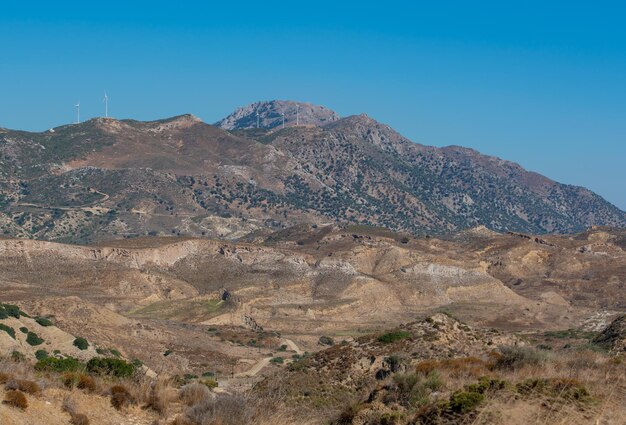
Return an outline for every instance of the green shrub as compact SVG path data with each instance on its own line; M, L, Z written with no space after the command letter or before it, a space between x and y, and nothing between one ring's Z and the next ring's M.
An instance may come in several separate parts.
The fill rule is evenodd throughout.
M47 351L43 349L42 349L35 351L35 356L37 360L41 360L45 359L49 357L49 355Z
M101 358L95 357L87 362L86 367L88 372L99 375L108 375L118 377L131 377L135 372L136 366L121 359L113 358Z
M390 332L382 335L378 337L378 341L382 343L387 344L403 340L409 338L411 334L409 332L405 331L393 331L395 332Z
M412 408L419 408L429 403L431 393L437 391L442 388L443 384L438 371L432 371L426 376L414 373L410 374L395 374L393 378L398 390L399 400L402 404Z
M84 338L80 337L77 337L72 344L81 350L85 350L88 349L89 345L88 341Z
M15 331L13 328L0 323L0 330L5 331L10 336L14 339L16 338Z
M115 349L111 349L109 350L112 355L116 357L121 357L121 353L117 350Z
M26 342L30 345L32 346L36 346L42 344L44 341L44 339L40 338L36 333L29 331L27 334Z
M13 350L11 354L11 360L15 362L22 362L26 360L25 356L20 352L16 350Z
M7 315L15 318L18 319L20 318L20 313L22 313L18 306L10 304L3 304L4 310L5 310Z
M198 382L206 386L210 389L217 388L218 386L218 381L212 378L207 378L209 379L204 379Z
M288 346L289 345L284 344L280 346L277 350L278 351L283 352L287 350Z
M35 365L35 369L38 371L47 372L59 372L57 373L72 371L81 371L85 369L85 365L77 359L71 357L63 358L49 357L44 359L39 360Z
M8 318L9 316L7 312L3 306L3 305L0 304L0 320Z
M326 345L331 346L329 345L334 345L334 341L333 338L326 336L320 336L319 340L319 344L324 345Z
M53 326L53 324L49 319L42 317L38 317L34 320L41 326L46 327Z
M457 391L450 396L449 402L448 406L450 411L457 414L465 414L474 410L484 401L485 397L483 394L477 392L469 391Z
M270 362L277 364L283 364L284 362L284 358L279 356L278 356L271 359Z
M19 329L22 333L27 334L28 334L29 331L27 327L20 327Z

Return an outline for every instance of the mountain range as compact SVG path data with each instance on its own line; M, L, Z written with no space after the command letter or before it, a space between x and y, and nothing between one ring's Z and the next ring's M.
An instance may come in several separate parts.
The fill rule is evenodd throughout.
M211 126L189 114L150 122L99 118L38 133L0 129L0 232L7 236L81 243L145 235L183 235L237 239L247 235L263 234L302 223L376 226L413 234L446 234L482 225L492 230L537 233L573 233L595 226L626 227L626 213L585 188L561 184L513 163L458 146L438 148L414 143L387 126L363 114L343 118L326 107L288 101L268 101L243 107Z

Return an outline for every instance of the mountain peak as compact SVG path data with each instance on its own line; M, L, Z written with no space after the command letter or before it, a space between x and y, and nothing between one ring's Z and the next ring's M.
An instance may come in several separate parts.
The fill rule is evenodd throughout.
M307 125L321 126L339 120L339 115L335 112L325 107L304 102L299 102L284 100L273 100L256 102L239 108L229 115L216 123L215 125L227 130L245 129L256 128L258 123L259 127L269 129L280 127L283 123L283 113L285 126Z

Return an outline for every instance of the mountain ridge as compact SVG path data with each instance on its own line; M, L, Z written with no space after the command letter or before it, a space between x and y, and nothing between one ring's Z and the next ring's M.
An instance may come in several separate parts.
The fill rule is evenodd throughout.
M415 234L444 234L483 225L495 231L518 231L530 233L573 233L597 225L626 227L626 214L586 188L561 184L512 162L457 145L440 148L414 143L388 126L364 114L331 119L321 125L279 126L270 123L264 128L225 129L205 123L189 113L147 122L99 118L38 133L10 130L0 133L1 172L0 177L0 231L7 235L73 242L85 242L150 234L166 234L236 238L263 228L278 229L298 224L331 222L385 227ZM312 110L331 111L321 107Z

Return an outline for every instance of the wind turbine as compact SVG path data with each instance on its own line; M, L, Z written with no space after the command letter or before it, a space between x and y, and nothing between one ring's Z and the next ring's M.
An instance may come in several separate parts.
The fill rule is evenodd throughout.
M76 123L79 124L80 124L80 102L79 100L75 106L77 114L77 119Z
M282 118L282 127L284 130L285 126L285 112L283 112L285 111L281 112Z
M297 113L297 119L296 126L299 126L299 108L300 108L299 104L296 105Z
M105 105L105 117L108 117L108 97L106 91L105 91L104 95L103 102Z
M257 122L257 130L259 127L259 112L257 108L256 112Z

